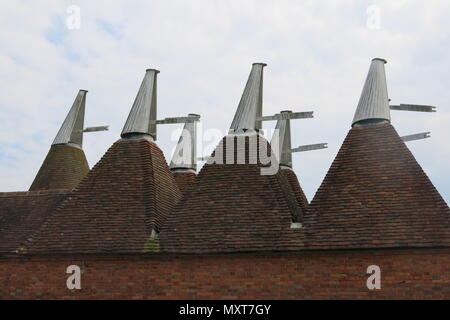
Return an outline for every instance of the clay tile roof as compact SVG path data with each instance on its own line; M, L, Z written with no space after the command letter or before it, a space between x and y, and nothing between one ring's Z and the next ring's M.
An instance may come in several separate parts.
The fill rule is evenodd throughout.
M288 182L290 186L291 187L297 201L298 205L302 210L304 212L306 212L306 210L309 204L307 198L302 189L296 174L295 173L292 169L280 168L281 173L284 175Z
M191 186L196 177L197 176L195 172L191 171L184 171L180 172L175 171L173 174L175 180L179 188L181 193L183 194L186 192L187 188Z
M45 222L48 217L67 194L68 190L42 190L44 191L22 192L12 192L0 193L0 253L10 253L14 252Z
M450 246L450 213L449 208L395 130L389 123L353 127L348 134L331 167L310 205L304 218L304 227L308 248L339 248L413 247Z
M80 181L84 178L89 171L88 162L82 149L68 145L52 145L30 188L30 191L52 189L74 189Z
M32 253L135 253L158 249L152 239L152 230L158 230L180 197L180 193L162 152L156 144L145 139L138 140L120 140L113 144L102 158L45 224L26 245L26 251Z
M191 188L187 191L161 230L160 241L162 251L184 253L202 253L289 250L293 248L298 248L301 244L300 231L291 228L291 223L300 212L295 198L284 175L278 170L276 174L262 175L260 170L264 167L260 157L253 164L249 159L249 137L245 137L245 144L237 144L237 137L230 135L220 142L213 155L218 158L217 153L223 150L223 164L205 164L194 181ZM266 140L258 134L261 150L258 154L270 154L270 146ZM227 149L230 143L234 143L234 158L227 162ZM245 161L237 164L238 153Z

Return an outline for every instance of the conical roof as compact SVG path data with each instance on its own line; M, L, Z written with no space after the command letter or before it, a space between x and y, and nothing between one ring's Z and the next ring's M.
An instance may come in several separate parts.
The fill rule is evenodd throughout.
M222 139L214 152L214 156L223 152L223 164L205 164L194 181L164 225L160 236L162 249L169 252L192 253L284 250L298 248L300 241L297 230L290 229L292 221L298 221L301 210L285 176L278 170L276 174L262 174L262 169L268 169L260 157L253 164L251 150L258 143L258 155L270 154L270 144L260 135L254 132L253 135L241 137L230 135ZM235 149L227 163L227 155L230 149ZM246 159L237 164L238 158Z
M77 187L26 245L26 251L33 253L135 253L159 250L157 234L166 218L180 198L180 193L160 148L145 135L139 137L135 135L128 135L113 144L101 159ZM150 117L149 112L143 108L141 116ZM150 108L151 103L143 102Z
M74 102L68 114L56 136L47 155L30 188L30 191L53 189L73 189L89 171L88 163L82 147L86 96L87 90L79 90Z
M302 212L286 178L280 171L278 162L275 156L271 157L270 145L257 130L255 116L250 117L251 121L243 121L247 118L238 115L256 115L260 111L251 103L242 105L242 101L256 101L260 98L261 90L247 90L249 83L247 85L235 116L229 135L223 138L209 159L164 225L160 235L162 250L169 252L196 253L286 250L299 247L301 241L298 230L291 228L291 222L299 220ZM253 77L255 70L254 66L249 81ZM258 76L262 80L262 74Z
M303 220L307 248L327 249L340 248L419 247L450 246L450 213L449 208L391 124L385 121L355 126L350 130L333 163L310 205ZM383 95L384 86L365 86L363 91L371 91L374 96ZM383 91L380 95L377 90ZM384 119L388 120L387 114Z
M136 140L120 140L115 143L82 181L70 196L52 216L27 246L27 252L89 253L112 252L120 253L143 252L149 249L153 230L158 231L180 197L180 193L171 174L162 152L156 144L145 139Z

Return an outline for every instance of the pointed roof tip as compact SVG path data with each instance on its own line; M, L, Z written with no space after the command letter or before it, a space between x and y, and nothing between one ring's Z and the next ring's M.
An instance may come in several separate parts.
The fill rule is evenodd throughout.
M274 134L272 137L271 142L272 150L277 148L279 151L279 163L280 167L285 167L292 168L292 162L291 143L291 136L290 119L281 119L277 121ZM284 110L279 113L292 113L292 110Z
M196 172L197 168L197 126L196 122L186 122L184 126L176 147L172 158L170 164L170 168L172 171L187 172ZM200 114L189 113L187 117L200 117Z
M352 122L352 126L378 123L383 122L390 122L390 113L389 102L385 71L384 65L387 61L381 58L373 58L369 70L354 117Z
M147 137L152 140L156 140L156 128L157 106L157 74L161 72L156 69L152 69L148 68L146 72L125 124L121 134L121 138Z
M70 110L65 119L52 144L52 145L71 145L77 147L82 148L83 136L84 123L85 109L86 95L88 91L83 89L80 89L76 97Z
M230 128L230 132L234 132L240 130L257 130L261 129L261 123L256 119L262 116L262 111L263 77L263 68L268 64L262 63L253 63L252 68L239 104Z

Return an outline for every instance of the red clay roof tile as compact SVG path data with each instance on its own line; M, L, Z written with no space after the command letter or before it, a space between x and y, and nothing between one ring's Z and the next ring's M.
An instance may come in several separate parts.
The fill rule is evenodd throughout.
M280 169L281 173L285 176L289 183L291 187L297 201L298 205L302 210L305 213L309 204L307 198L302 189L296 174L295 173L292 169Z
M194 172L190 171L185 171L183 172L173 172L173 175L176 182L179 188L181 193L183 194L186 192L187 188L191 186L197 175Z
M43 190L41 191L17 192L12 192L0 193L0 253L11 253L16 251L31 235L35 231L44 223L57 206L66 196L69 190Z
M30 191L53 189L74 189L80 181L84 178L89 171L89 167L84 153L82 149L76 147L65 145L53 145L50 149L30 188Z

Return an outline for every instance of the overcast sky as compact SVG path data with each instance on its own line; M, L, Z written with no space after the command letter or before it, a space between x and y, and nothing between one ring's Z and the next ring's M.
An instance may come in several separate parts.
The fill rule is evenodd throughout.
M204 144L198 147L208 153L230 125L253 62L267 62L264 77L264 115L270 115L286 109L315 112L315 119L292 121L292 146L328 141L329 149L294 154L294 168L309 199L314 195L349 130L371 59L375 57L385 58L389 94L393 104L408 103L437 105L439 111L433 114L392 111L392 122L400 135L431 131L431 139L409 142L408 146L447 202L450 198L449 166L450 152L450 61L448 57L450 45L450 0L393 0L380 1L343 0L287 1L240 0L121 1L1 1L0 11L0 191L19 191L28 189L80 88L88 90L85 126L110 125L110 131L85 134L84 147L90 166L94 165L119 136L147 67L160 69L158 81L158 118L196 113L201 114ZM171 133L180 126L168 125L158 127L158 143L169 161L177 139ZM265 123L266 128L271 129L275 123Z

